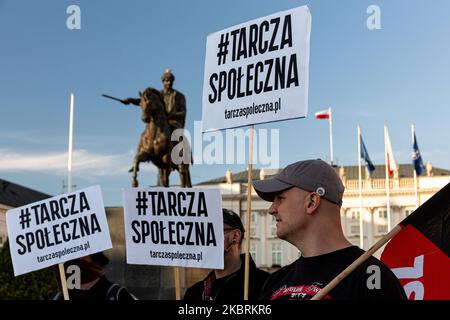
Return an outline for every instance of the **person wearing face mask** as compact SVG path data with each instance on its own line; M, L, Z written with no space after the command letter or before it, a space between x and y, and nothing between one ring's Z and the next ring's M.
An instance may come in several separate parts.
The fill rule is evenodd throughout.
M77 270L78 266L80 276L79 287L71 288L68 285L69 299L72 300L100 301L113 300L136 300L136 298L124 287L107 279L104 267L109 263L109 259L101 252L100 252L66 262L64 266L68 277L73 277L76 273L68 271L68 267L72 267L72 270ZM63 293L60 291L51 295L49 299L52 300L64 300Z
M245 258L245 254L241 253L245 229L239 216L231 210L223 209L224 245L224 269L211 271L205 279L196 283L187 289L184 296L184 301L188 302L192 302L204 300L215 300L220 302L233 301L244 301L244 295ZM249 275L249 300L257 300L261 289L264 282L269 275L269 273L257 268L250 256Z

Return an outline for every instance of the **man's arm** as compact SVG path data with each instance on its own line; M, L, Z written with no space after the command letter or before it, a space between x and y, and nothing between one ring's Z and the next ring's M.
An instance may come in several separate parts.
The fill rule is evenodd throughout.
M168 119L171 120L185 120L186 114L186 112L173 112L175 113L171 113L168 115Z
M123 104L127 105L132 104L138 106L140 105L140 99L138 98L127 98L122 101Z

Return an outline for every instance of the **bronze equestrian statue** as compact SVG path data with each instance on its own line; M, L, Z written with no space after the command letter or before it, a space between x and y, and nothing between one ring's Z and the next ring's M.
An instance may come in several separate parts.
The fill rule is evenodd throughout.
M189 169L192 159L190 147L186 138L182 137L180 141L172 141L171 138L174 131L178 129L184 129L186 113L186 101L184 95L178 91L173 89L174 76L168 68L162 76L164 88L162 92L150 87L139 93L140 98L129 98L122 100L110 96L104 95L103 96L119 101L126 105L133 104L141 107L142 111L141 120L147 124L144 131L141 135L136 154L134 159L133 166L130 170L132 173L132 187L138 187L137 173L139 169L140 162L146 162L151 161L159 168L159 174L160 184L165 187L169 187L169 176L172 170L179 170L181 187L192 187ZM179 153L176 158L177 164L173 162L172 155L173 148L180 143L182 143Z

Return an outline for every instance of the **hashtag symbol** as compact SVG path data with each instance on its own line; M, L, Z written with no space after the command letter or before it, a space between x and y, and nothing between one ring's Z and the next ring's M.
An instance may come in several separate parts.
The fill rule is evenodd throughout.
M138 211L138 215L145 215L146 213L148 199L147 200L146 192L138 192L138 195L136 199L136 208Z
M228 33L221 35L221 40L219 44L218 43L218 48L219 50L217 54L218 60L218 65L220 65L226 63L226 57L228 53L228 49L229 41L228 39L229 37Z
M20 221L18 222L21 224L22 230L30 227L30 222L31 220L30 215L31 215L28 210L26 210L22 209L19 217Z

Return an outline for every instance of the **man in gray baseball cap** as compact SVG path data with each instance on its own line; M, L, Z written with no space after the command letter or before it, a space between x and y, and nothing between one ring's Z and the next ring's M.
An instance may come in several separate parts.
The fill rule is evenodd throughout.
M319 159L300 161L287 166L277 175L266 180L253 181L253 185L257 193L262 199L272 203L268 210L269 214L275 217L278 237L296 246L302 254L300 258L269 276L259 298L264 300L285 299L310 299L322 288L361 255L365 252L347 240L342 231L340 211L344 189L342 182L333 168L325 162ZM332 299L402 299L406 298L404 291L394 274L378 259L371 257L358 267L336 286L325 298ZM367 272L369 266L376 265L380 271L381 284L377 290L371 290L367 285L368 277L372 274Z

